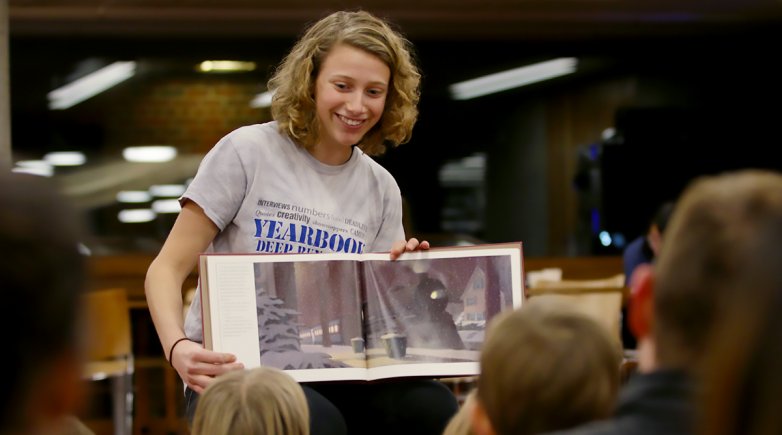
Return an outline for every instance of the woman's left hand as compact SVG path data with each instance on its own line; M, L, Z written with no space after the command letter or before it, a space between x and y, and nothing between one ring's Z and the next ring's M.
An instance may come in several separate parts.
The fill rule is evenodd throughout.
M423 241L419 242L417 238L412 238L407 241L401 240L393 243L392 247L390 251L390 259L393 260L397 259L402 253L420 250L427 250L431 247L428 241Z

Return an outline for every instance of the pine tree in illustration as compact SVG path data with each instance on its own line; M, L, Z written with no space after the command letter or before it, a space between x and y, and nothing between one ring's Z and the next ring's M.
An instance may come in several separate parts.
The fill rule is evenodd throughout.
M262 290L257 295L257 305L259 336L259 342L261 353L261 364L288 369L298 369L347 367L347 365L332 359L328 353L302 352L301 347L298 328L296 320L299 314L297 311L283 306L283 301L270 295Z
M296 325L296 319L299 313L292 309L283 307L284 302L280 299L269 296L265 291L258 294L257 303L257 309L259 332L259 342L262 356L268 352L301 351L299 337L298 328Z

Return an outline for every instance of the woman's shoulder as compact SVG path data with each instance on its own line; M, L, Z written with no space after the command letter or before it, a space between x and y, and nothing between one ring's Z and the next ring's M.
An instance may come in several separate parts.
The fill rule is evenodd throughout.
M366 168L372 175L375 179L379 181L381 185L398 189L396 181L392 174L383 166L373 158L357 148L356 149L360 153L358 158L360 163L359 164Z
M276 121L272 121L266 123L243 126L236 129L227 134L221 141L229 144L240 153L248 151L256 152L264 150L272 150L290 148L290 139L279 132Z
M239 127L227 134L225 138L234 141L251 142L260 140L271 141L281 141L287 139L279 132L276 121L274 121L264 123L247 125Z

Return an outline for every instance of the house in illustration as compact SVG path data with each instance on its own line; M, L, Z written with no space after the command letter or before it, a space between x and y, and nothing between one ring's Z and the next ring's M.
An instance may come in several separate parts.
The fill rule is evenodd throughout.
M461 298L463 306L463 310L457 319L457 325L461 328L471 326L484 327L486 320L486 275L484 271L481 267L476 267L468 281Z

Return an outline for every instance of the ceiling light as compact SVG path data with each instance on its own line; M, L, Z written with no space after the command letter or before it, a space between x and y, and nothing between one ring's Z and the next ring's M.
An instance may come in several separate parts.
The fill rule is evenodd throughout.
M178 197L185 193L185 186L180 184L169 184L167 185L154 185L150 186L149 191L152 196L159 197Z
M77 245L77 249L81 255L86 256L91 256L92 252L89 247L82 243L78 243Z
M131 77L135 74L136 66L136 62L132 61L125 62L115 62L99 70L89 74L48 93L49 107L52 110L69 108L89 98L102 92Z
M146 191L119 191L116 197L118 202L125 203L144 203L149 201L152 199L152 195Z
M53 170L51 167L47 168L35 168L13 167L12 172L16 173L20 173L33 175L47 177L51 177L53 174Z
M453 84L449 88L452 98L456 100L465 100L511 89L534 83L575 72L577 64L577 58L559 58L553 60L542 62L497 73Z
M123 223L141 223L153 221L157 217L154 211L150 209L126 209L119 211L118 216L118 220Z
M44 168L51 169L52 165L48 162L44 160L21 160L16 162L16 166L23 168Z
M274 94L274 91L267 91L256 95L250 103L250 107L255 108L261 108L270 107L272 102L272 98Z
M256 62L223 60L208 60L202 62L198 65L197 70L203 72L241 72L252 71L256 69Z
M152 210L159 214L170 213L179 213L181 210L181 206L178 200L174 199L166 199L164 200L157 200L152 203Z
M50 163L43 160L24 160L16 162L16 166L12 170L12 172L29 174L47 177L51 177L54 173L54 169Z
M63 151L61 152L51 152L44 155L44 161L53 166L78 166L83 165L86 161L86 156L82 152L76 151Z
M136 146L123 148L123 158L128 161L133 162L164 162L173 160L177 155L177 151L175 147L171 146Z

